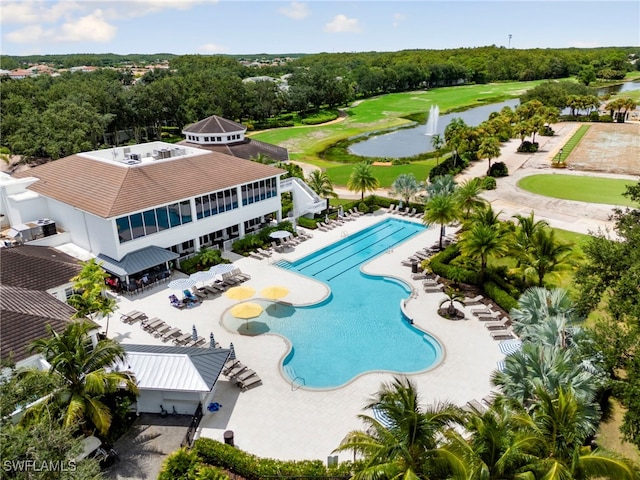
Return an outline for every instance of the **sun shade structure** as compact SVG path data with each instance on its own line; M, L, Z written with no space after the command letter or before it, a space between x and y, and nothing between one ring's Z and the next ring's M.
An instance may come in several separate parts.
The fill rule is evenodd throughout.
M256 292L253 288L246 286L237 286L235 287L231 287L223 294L229 298L237 300L244 300L249 298L253 296Z
M270 238L278 239L282 239L287 238L291 236L291 232L283 230L279 230L270 233Z
M254 318L260 315L263 311L263 307L255 303L249 303L243 303L236 305L231 309L231 313L234 317L244 319L249 319Z
M216 273L215 273L210 270L205 270L207 271L199 271L192 274L191 274L189 278L193 280L197 283L212 280L216 277Z
M261 291L261 295L266 298L271 300L275 300L283 298L289 294L289 289L285 287L281 286L273 285L275 286L270 286L265 288Z
M179 255L166 249L155 246L149 246L128 254L123 257L120 261L115 260L108 256L100 253L97 257L98 262L102 268L111 273L118 276L123 276L132 275L162 264L175 260Z
M222 274L230 272L236 268L233 264L224 264L223 263L215 265L209 269L209 272L213 272L214 276L217 275L222 275Z
M188 289L193 286L196 285L196 281L190 278L180 278L182 279L177 279L170 282L167 285L168 288L174 290L181 290Z

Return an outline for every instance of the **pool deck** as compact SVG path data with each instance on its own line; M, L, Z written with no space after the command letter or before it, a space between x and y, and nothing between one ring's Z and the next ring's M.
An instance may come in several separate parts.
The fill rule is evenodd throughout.
M289 352L284 338L271 334L250 337L226 330L220 321L223 313L238 302L223 296L208 300L194 308L180 311L170 306L168 296L171 292L163 284L134 297L121 297L118 302L118 311L111 316L108 336L126 344L164 344L136 324L130 325L119 321L120 314L139 309L150 317L156 316L187 333L195 325L200 336L207 338L212 331L217 342L226 347L233 342L238 359L258 373L262 380L262 385L243 392L221 376L217 383L215 400L223 406L217 413L205 413L198 435L223 441L223 434L227 429L234 432L236 446L257 456L284 459L326 459L350 430L363 428L357 415L364 413L362 407L384 382L392 380L392 373L376 372L364 374L342 387L331 390L314 391L295 387L280 372L281 359ZM434 227L423 232L368 263L362 268L369 273L378 273L399 278L413 286L418 296L406 300L406 311L416 326L436 337L444 347L444 356L441 363L428 371L408 376L417 383L423 405L447 400L463 407L468 400L480 399L491 392L489 379L498 361L504 358L498 347L499 342L492 340L487 329L465 308L466 320L450 321L437 316L436 309L445 297L444 293L426 293L422 291L421 280L412 280L410 268L399 263L417 250L431 245L437 241L439 229ZM275 254L269 261L240 257L234 263L253 278L245 283L258 291L270 285L283 285L291 291L283 300L297 305L315 303L327 295L327 287L323 284L271 264L280 259L293 261L346 236L388 218L389 214L379 212L375 215L368 215L327 232L316 231L313 238L282 254ZM339 453L339 460L351 459L351 453ZM97 320L104 327L106 320Z

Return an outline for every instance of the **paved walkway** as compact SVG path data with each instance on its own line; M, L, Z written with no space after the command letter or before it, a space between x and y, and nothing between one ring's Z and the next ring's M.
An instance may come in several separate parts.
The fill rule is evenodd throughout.
M261 456L284 459L326 459L350 430L363 427L357 417L370 396L379 390L381 383L393 379L390 373L366 373L339 389L316 391L293 387L281 371L282 360L288 352L287 342L279 336L271 334L249 337L227 330L221 322L222 315L236 302L223 296L206 301L196 308L181 311L171 307L167 297L171 292L164 286L158 286L136 297L123 297L118 301L119 314L138 309L150 316L156 316L188 333L194 324L200 335L206 337L213 331L217 341L226 348L232 341L239 359L259 374L264 384L243 393L223 377L218 381L215 400L224 406L219 412L204 414L200 435L223 441L223 431L234 430L236 444L242 449ZM485 327L467 311L467 321L447 321L435 313L445 294L421 292L421 282L411 279L410 269L400 265L400 261L419 249L433 244L438 238L438 229L429 229L368 263L365 268L369 272L395 276L407 282L417 293L417 297L406 300L406 310L417 326L437 337L443 346L445 354L442 362L431 370L409 376L417 383L424 405L449 400L461 405L472 399L480 399L491 391L489 379L497 361L502 359L497 342L491 339ZM297 305L314 303L328 295L325 285L293 272L280 269L272 264L277 259L294 260L386 218L388 214L368 215L328 232L316 232L313 238L273 260L240 259L234 263L253 278L246 283L259 291L266 286L276 284L286 286L292 293L285 299ZM110 319L109 336L123 343L162 344L160 340L143 331L138 324L128 325L119 320L118 313ZM339 456L342 461L350 458L350 454L344 453Z

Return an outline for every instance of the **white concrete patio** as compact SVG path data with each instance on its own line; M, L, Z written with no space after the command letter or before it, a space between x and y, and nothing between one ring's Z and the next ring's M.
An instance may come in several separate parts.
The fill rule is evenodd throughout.
M135 297L122 297L119 302L119 310L110 320L108 336L123 343L162 344L161 340L142 330L139 324L128 325L119 320L119 314L138 309L150 317L158 317L187 333L196 325L199 335L208 339L210 331L214 333L216 341L226 348L233 341L238 358L261 377L262 385L244 392L220 376L215 400L223 406L217 413L205 413L199 435L222 441L225 430L233 430L237 447L260 456L284 459L325 459L340 442L347 432L362 427L357 415L363 413L362 407L383 382L393 378L389 373L369 373L362 375L343 387L325 391L314 391L295 387L281 374L280 365L288 350L287 344L281 337L271 334L250 337L226 330L220 321L224 312L238 302L222 296L207 300L195 308L179 310L170 306L168 297L172 292L164 286L158 286ZM406 311L418 327L438 338L444 348L444 358L440 364L428 371L409 376L417 383L424 405L447 400L463 406L470 399L479 399L490 393L489 376L503 357L498 348L499 342L492 340L486 328L467 311L467 320L449 321L438 316L436 310L445 296L441 293L423 293L420 281L411 280L411 269L400 265L401 261L417 250L431 245L437 240L439 228L433 227L368 263L364 268L369 273L378 273L403 279L418 292L417 297L407 300ZM284 259L292 261L348 235L382 220L390 215L381 213L365 216L328 232L315 232L314 237L285 254L275 254L269 261L243 257L233 263L252 277L245 285L251 285L259 293L262 288L275 284L287 287L291 292L284 300L296 305L315 303L327 295L327 288L324 284L274 266L274 261ZM344 453L338 457L346 461L351 455Z

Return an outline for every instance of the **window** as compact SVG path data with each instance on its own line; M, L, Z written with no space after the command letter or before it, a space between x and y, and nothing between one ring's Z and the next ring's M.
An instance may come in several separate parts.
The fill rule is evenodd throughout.
M185 200L185 201L180 202L180 207L181 219L182 223L188 223L192 221L191 206L191 204L189 200Z
M159 231L164 230L170 228L168 211L166 206L162 207L156 208L156 215L158 223L158 227Z
M181 223L180 219L180 215L179 204L175 203L168 206L168 207L170 226L172 228L179 226Z
M129 217L121 217L116 219L116 224L120 243L124 243L133 239L131 229L129 223Z
M203 204L203 207L204 217L209 217L211 214L211 208L209 195L204 195L206 196L200 197L200 198Z
M145 235L142 215L140 212L129 216L131 226L131 230L133 234L133 239L141 237Z
M145 228L145 235L149 235L158 231L158 228L156 220L155 211L153 210L148 210L143 213L144 222Z

